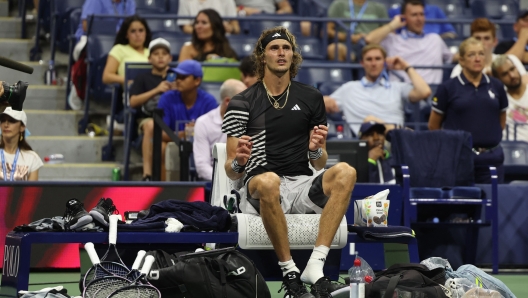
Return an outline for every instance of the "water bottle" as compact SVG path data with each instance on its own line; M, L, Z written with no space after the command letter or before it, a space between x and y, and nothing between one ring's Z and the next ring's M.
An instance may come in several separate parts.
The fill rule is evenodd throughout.
M343 125L337 125L336 129L337 135L337 139L343 139L344 137L344 132L343 134L344 129Z
M193 142L194 132L194 125L192 125L186 124L185 129L185 140L191 142Z
M358 257L354 261L354 266L349 270L350 280L350 298L365 298L365 283L363 275L364 275L361 268L361 261Z
M44 161L49 164L53 164L62 163L64 160L64 155L62 154L51 154L51 155L44 157Z

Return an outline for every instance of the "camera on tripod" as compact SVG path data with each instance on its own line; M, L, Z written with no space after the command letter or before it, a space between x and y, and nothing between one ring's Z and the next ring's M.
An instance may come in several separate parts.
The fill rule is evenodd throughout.
M10 85L6 82L2 82L2 84L4 91L2 96L0 96L0 104L7 102L12 108L14 110L22 111L24 101L26 96L26 92L29 85L27 82L18 81L16 84Z

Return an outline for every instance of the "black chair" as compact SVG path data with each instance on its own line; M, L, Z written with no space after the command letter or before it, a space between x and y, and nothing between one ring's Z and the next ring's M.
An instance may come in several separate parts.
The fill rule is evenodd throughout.
M528 180L528 143L523 141L504 141L501 143L504 153L504 163L505 181L508 182L516 180Z
M230 44L233 49L236 53L239 59L252 55L257 41L258 39L257 37L230 35L228 38Z
M297 75L295 79L296 80L302 83L312 85L316 87L320 84L324 82L346 82L352 80L352 75L350 69L341 68L325 67L312 67L308 66L301 66Z
M301 54L304 60L326 61L327 52L326 47L327 43L318 38L312 37L297 37L297 43L301 52Z

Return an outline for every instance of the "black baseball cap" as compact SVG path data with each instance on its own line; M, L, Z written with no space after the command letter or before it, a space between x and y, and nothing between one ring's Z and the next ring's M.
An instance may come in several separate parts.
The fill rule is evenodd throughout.
M362 124L359 130L359 137L368 133L371 132L375 131L381 134L384 134L386 130L385 126L382 124L378 123L374 121L369 121L371 122L366 122Z
M522 19L526 17L527 15L528 17L528 10L526 9L522 10L521 10L517 16L516 22L517 21L520 19Z

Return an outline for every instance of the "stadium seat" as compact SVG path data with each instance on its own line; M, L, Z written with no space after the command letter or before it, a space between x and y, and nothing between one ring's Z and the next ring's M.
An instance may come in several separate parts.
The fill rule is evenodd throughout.
M295 80L305 84L308 84L316 87L320 84L324 82L339 82L348 81L352 80L351 70L347 69L327 67L317 67L301 66Z
M493 19L501 19L505 16L517 16L519 9L519 3L511 0L497 1L474 0L470 2L472 16L475 18L481 17L485 17Z
M136 13L140 14L150 14L163 13L167 13L168 9L168 4L166 0L136 0Z
M179 0L171 0L169 1L168 2L169 5L168 9L170 10L168 10L170 14L177 14L178 12L179 4Z
M516 180L528 180L528 143L524 141L504 141L500 143L504 152L504 162L505 182L508 182Z
M252 55L255 45L258 39L258 38L255 37L243 36L230 35L228 38L230 44L234 51L236 52L239 59Z
M262 32L263 31L277 26L281 26L285 27L296 36L299 36L301 33L300 22L292 22L287 20L287 16L284 14L285 20L251 20L251 18L247 18L247 20L244 20L244 24L248 28L243 28L250 32L249 33L250 36L259 37Z
M326 52L326 44L320 39L313 37L298 37L297 40L302 56L304 60L326 60L327 53Z
M322 82L318 87L319 91L324 95L330 95L342 85L346 83L345 81L337 82L339 81L328 81L326 82Z
M72 27L76 29L79 23L73 24L69 23L73 21L70 16L75 9L80 9L85 1L83 0L55 0L51 2L52 8L51 6L52 13L50 34L51 44L51 53L52 57L51 60L54 60L55 48L57 47L62 53L67 53L69 48L69 42L68 38L70 34L75 33L70 31Z
M173 34L183 35L185 33L182 32L174 19L151 19L147 18L147 22L150 29L153 34L159 33L162 32L169 32Z

